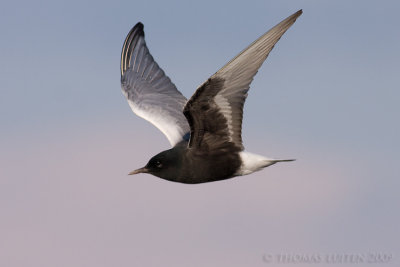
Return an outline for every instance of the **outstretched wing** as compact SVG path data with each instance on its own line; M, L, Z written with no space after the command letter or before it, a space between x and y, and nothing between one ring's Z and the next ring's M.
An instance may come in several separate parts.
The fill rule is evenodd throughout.
M190 124L191 134L189 147L201 147L205 149L211 146L215 148L227 142L231 142L238 148L243 150L241 131L243 112L243 107L250 84L258 70L274 46L286 31L303 12L300 10L281 22L255 41L212 76L202 85L197 90L185 106L184 113Z
M122 90L127 99L130 106L134 113L150 122L165 134L172 146L180 142L185 134L189 132L189 125L183 114L183 108L187 100L179 91L154 60L147 47L144 38L143 24L139 22L132 29L128 34L123 45L121 56L121 80Z

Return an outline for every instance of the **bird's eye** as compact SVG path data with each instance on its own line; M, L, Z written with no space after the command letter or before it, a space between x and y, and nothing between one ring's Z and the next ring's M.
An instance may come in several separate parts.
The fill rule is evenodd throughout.
M161 168L162 166L162 165L161 161L157 160L155 164L157 168Z

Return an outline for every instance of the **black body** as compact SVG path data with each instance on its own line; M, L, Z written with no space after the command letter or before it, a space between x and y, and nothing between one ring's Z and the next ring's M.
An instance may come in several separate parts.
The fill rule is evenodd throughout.
M171 149L161 152L152 158L145 167L147 172L163 179L171 181L189 184L203 183L227 179L235 176L235 174L242 164L238 153L240 149L230 142L226 142L219 150L204 150L188 148L187 142L183 141Z
M123 46L121 56L121 83L123 91L133 111L159 128L166 136L173 147L158 154L151 159L145 167L135 170L129 174L148 173L170 181L191 184L202 183L227 179L235 176L248 174L281 161L292 161L290 160L272 160L264 157L245 154L243 163L240 154L244 149L242 142L242 128L243 108L252 80L260 67L278 41L303 12L299 10L278 24L269 31L260 37L220 69L198 88L192 97L187 101L154 60L147 47L144 37L143 24L139 23L128 33Z

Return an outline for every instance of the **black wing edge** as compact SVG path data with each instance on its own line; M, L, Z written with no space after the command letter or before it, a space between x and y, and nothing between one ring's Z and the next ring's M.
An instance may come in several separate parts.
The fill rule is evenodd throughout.
M121 53L121 78L125 72L129 67L130 66L131 54L133 50L133 49L140 38L138 37L143 37L144 39L144 25L140 22L138 22L130 31L127 36L124 42Z
M201 86L197 89L192 97L188 101L183 109L183 113L189 123L190 129L190 136L188 147L199 146L201 145L205 131L207 131L220 136L227 135L228 127L226 119L217 107L215 107L214 98L223 87L224 80L215 76L214 78L210 78ZM203 121L205 117L212 118L212 120L207 122ZM205 114L208 113L208 116Z

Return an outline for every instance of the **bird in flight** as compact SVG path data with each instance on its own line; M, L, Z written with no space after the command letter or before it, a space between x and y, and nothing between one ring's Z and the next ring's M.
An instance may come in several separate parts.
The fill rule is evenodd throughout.
M243 106L246 99L250 84L258 70L276 43L301 14L301 9L278 24L251 44L219 70L201 85L189 100L184 97L152 57L146 45L144 37L143 24L139 22L129 32L124 42L121 55L121 81L122 91L134 113L152 123L166 136L172 147L152 157L145 166L129 173L130 175L142 173L148 173L169 181L190 184L196 184L222 180L252 173L279 162L292 161L292 159L273 159L251 153L244 150L241 134L243 111Z

